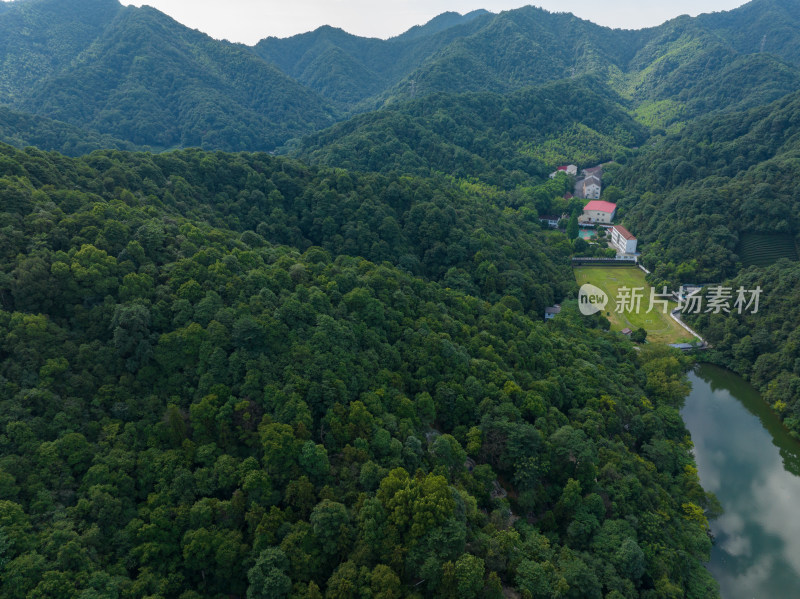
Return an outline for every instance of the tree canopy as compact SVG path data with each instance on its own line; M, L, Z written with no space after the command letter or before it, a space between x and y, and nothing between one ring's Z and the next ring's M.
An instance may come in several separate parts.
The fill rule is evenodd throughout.
M528 596L703 596L714 583L702 565L710 550L705 504L678 409L685 391L683 358L666 349L646 348L637 355L627 341L579 315L573 301L552 323L542 321L540 306L567 292L563 266L552 261L560 233L544 234L517 213L437 179L400 178L307 167L281 158L188 151L159 155L100 152L78 159L3 146L2 187L0 410L0 593L5 597L353 597L500 597L506 588ZM526 241L511 254L503 248L516 237ZM436 242L455 234L442 251Z

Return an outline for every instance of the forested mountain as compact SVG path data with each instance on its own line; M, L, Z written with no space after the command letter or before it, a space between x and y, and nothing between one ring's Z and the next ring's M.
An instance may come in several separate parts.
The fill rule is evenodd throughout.
M246 149L272 149L289 138L332 123L332 113L323 100L241 46L214 40L199 32L190 30L152 8L122 8L116 0L77 0L71 3L52 0L20 0L0 17L0 31L14 33L4 37L0 60L4 65L1 101L15 108L42 115L138 144L162 149L177 146L202 146L229 150ZM66 11L80 26L61 16ZM84 12L92 15L84 26Z
M81 0L70 2L59 0L24 0L11 3L5 1L0 5L3 9L0 18L0 102L22 105L31 88L69 66L114 20L122 10L120 3L113 0Z
M476 18L491 14L488 10L479 9L463 14L455 12L446 12L439 15L423 25L417 25L396 37L397 40L406 40L417 39L440 32L455 26L464 24Z
M488 90L504 92L568 77L574 74L605 72L610 65L621 66L633 57L639 32L618 32L563 13L551 13L535 7L526 7L512 11L504 12L487 21L484 26L473 34L462 36L426 59L395 86L384 93L383 97L408 96L410 88L408 81L414 79L418 93L431 93L435 91L459 92Z
M361 38L328 26L286 39L267 38L252 48L213 39L182 26L152 8L123 7L115 0L16 0L0 16L0 103L139 145L160 149L190 146L228 150L271 150L291 139L321 130L348 116L442 93L490 92L504 94L582 75L591 75L630 102L629 108L644 125L656 128L679 127L689 119L708 111L759 106L798 88L799 1L779 2L759 0L733 11L694 18L682 17L648 30L630 31L602 27L568 14L527 7L494 15L481 10L461 16L451 12L389 40Z
M800 4L795 0L757 0L748 3L734 11L701 15L696 18L701 26L723 38L737 51L744 54L756 52L765 52L776 55L793 64L800 65L800 36L797 31L800 26Z
M614 173L614 181L628 194L620 204L626 224L645 242L643 260L652 270L655 285L669 284L673 288L684 283L704 283L751 290L759 286L764 291L758 314L707 314L689 319L716 348L706 356L750 378L796 436L800 436L800 354L795 333L800 322L797 257L800 238L800 203L797 196L798 160L800 153L800 93L796 92L766 106L697 119L681 133L653 140L630 164Z
M336 95L336 100L356 102L350 109L365 110L398 99L441 92L456 93L475 91L505 92L581 74L593 74L612 85L618 92L635 101L659 126L732 105L755 105L770 101L797 88L798 78L800 22L792 16L800 11L798 0L781 3L756 0L739 9L694 18L681 17L654 28L636 31L611 29L562 13L551 13L531 6L494 15L484 14L434 34L415 37L413 45L404 35L386 41L360 38L328 27L287 39L268 38L254 47L258 53L324 95ZM331 77L333 69L346 69L343 77Z
M738 245L745 233L785 234L794 237L800 233L800 205L796 198L796 157L800 147L800 93L796 92L767 106L699 119L681 133L654 139L630 164L615 175L615 182L629 192L621 205L626 220L648 244L644 260L656 269L656 275L675 284L690 282L714 282L735 274L741 265Z
M115 0L19 0L0 4L0 138L23 150L0 143L0 596L13 599L396 598L645 599L718 597L716 585L702 565L711 547L707 518L717 508L699 485L688 435L680 417L690 359L652 343L635 350L602 316L580 317L570 256L587 242L543 229L538 214L581 212L582 201L563 199L573 179L545 177L559 163L604 163L604 197L620 196L620 219L639 237L652 284L719 283L765 290L759 314L703 315L691 320L715 346L705 355L750 377L795 434L800 435L799 279L797 177L800 138L800 0L756 0L735 11L675 19L655 28L627 32L531 7L504 12L447 13L390 40L360 38L331 27L250 47L211 39L150 8L124 7ZM543 310L559 301L563 309L553 321L543 322Z
M471 13L440 32L430 24L410 35L402 35L385 41L359 38L328 27L287 39L267 38L254 47L260 55L275 62L288 73L320 92L325 92L315 81L316 77L327 75L322 66L338 65L334 57L346 57L342 64L358 64L365 81L343 77L337 85L353 85L362 92L353 97L358 100L370 100L360 105L361 109L378 106L389 100L439 92L492 91L503 92L568 77L574 73L589 73L606 68L609 63L622 66L631 56L639 33L613 31L566 14L554 14L532 7L497 14Z
M359 170L428 174L437 172L464 179L476 179L499 187L512 188L533 178L545 178L555 164L572 162L589 166L618 157L647 138L646 130L629 116L618 97L595 78L587 76L503 95L489 92L460 94L434 94L423 99L394 104L385 109L358 116L324 131L304 138L292 153L306 161Z
M336 28L325 26L314 31L284 39L266 37L253 48L258 55L275 64L285 72L346 109L353 110L362 101L382 93L389 87L395 85L421 63L454 41L479 29L483 23L495 17L490 13L476 11L460 18L452 17L434 20L424 26L410 29L407 33L385 41L379 39L354 36Z
M351 106L366 98L378 93L386 86L388 76L385 72L393 62L391 52L381 40L358 37L337 28L326 26L311 32L286 39L268 38L258 43L253 49L257 54L283 71L341 106Z
M756 45L737 50L730 37L723 36L702 24L710 21L681 17L652 30L646 42L622 72L611 72L612 85L623 95L630 98L639 105L640 112L655 117L651 124L663 126L724 108L745 108L769 102L797 89L800 76L797 66L798 54L791 63L770 53L761 53ZM749 22L737 15L736 21L739 34L750 27ZM756 2L749 5L755 11L761 10ZM800 28L795 27L795 36L800 37ZM737 11L722 14L738 15Z
M391 178L310 167L262 154L97 152L81 159L1 146L0 308L0 536L4 545L0 592L5 598L165 597L420 597L497 598L509 591L532 597L714 597L717 586L701 564L711 547L703 510L709 503L698 482L679 408L685 393L684 362L665 348L633 352L629 342L579 315L573 302L555 322L542 323L537 285L551 302L569 268L553 262L564 237L535 231L514 211L415 177ZM465 265L457 279L476 286L470 295L434 282L454 264Z

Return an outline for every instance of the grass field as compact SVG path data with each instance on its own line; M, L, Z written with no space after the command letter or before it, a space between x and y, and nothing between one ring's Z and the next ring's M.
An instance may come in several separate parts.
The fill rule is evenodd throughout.
M626 267L605 267L590 266L574 268L576 279L579 285L589 283L603 290L609 298L604 314L609 320L614 331L620 331L625 328L637 329L644 328L648 333L648 341L655 343L669 343L692 342L695 338L676 323L668 313L664 315L661 305L657 304L651 312L647 313L650 301L650 287L645 280L645 273L638 268ZM618 292L620 287L643 288L641 306L638 313L630 312L620 313L616 311ZM676 303L670 302L669 311L677 307Z

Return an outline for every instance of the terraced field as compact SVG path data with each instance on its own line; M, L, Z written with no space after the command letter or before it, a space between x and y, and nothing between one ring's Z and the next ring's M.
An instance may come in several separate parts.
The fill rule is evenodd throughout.
M793 236L788 234L774 234L744 233L740 242L738 252L743 264L747 266L767 266L776 262L783 257L792 260L798 260L797 247Z

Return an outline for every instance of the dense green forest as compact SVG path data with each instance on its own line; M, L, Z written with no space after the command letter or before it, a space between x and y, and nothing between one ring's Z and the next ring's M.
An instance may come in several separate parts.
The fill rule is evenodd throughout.
M528 7L501 13L447 13L389 40L358 37L329 26L286 39L267 38L252 47L212 39L148 7L124 6L115 0L19 0L0 4L0 143L0 193L0 596L15 599L402 598L641 599L718 597L717 585L704 567L712 544L708 523L719 507L700 487L689 437L680 416L691 360L664 346L630 344L601 316L579 316L571 256L615 253L577 237L581 199L564 199L575 178L546 176L559 164L604 165L603 199L619 202L618 219L636 235L654 287L699 283L764 289L758 314L703 314L687 318L714 346L702 355L749 378L796 437L800 437L800 251L796 182L800 164L800 0L755 0L734 11L676 19L638 31L604 28L568 14ZM569 234L544 229L538 216L569 214ZM545 323L544 308L561 302L561 314Z
M680 17L657 27L635 31L602 27L568 14L527 7L495 14L480 10L464 15L448 13L389 40L358 37L328 26L286 39L267 38L252 47L216 40L182 25L150 7L123 6L116 0L15 0L0 15L0 104L139 146L156 148L201 147L205 149L271 151L293 139L317 132L351 116L438 94L455 95L449 102L462 102L464 92L510 93L590 74L596 94L607 95L606 85L629 103L628 107L648 128L680 128L695 117L712 111L742 109L765 104L797 89L800 78L800 1L756 0L736 10L693 18ZM549 161L568 157L573 138L589 137L594 154L616 154L620 139L608 144L590 128L553 132L550 144L534 157ZM45 149L78 151L48 137L45 122L45 134L28 134L28 138ZM368 117L368 123L397 116L392 111ZM2 131L2 140L19 146L21 138ZM471 136L484 137L485 131L479 127ZM322 134L337 137L340 129Z
M535 201L549 201L547 190L558 189L559 182L519 193L483 195L446 180L350 173L339 169L309 167L299 162L257 154L240 155L187 151L181 154L137 155L127 160L137 165L135 171L116 163L122 153L92 154L85 161L95 169L84 176L98 179L95 186L107 191L125 189L169 206L174 213L236 230L249 229L271 241L304 250L316 245L332 253L359 256L378 263L387 261L410 273L495 302L508 295L518 299L524 310L537 312L566 295L576 286L567 260L572 248L563 236L542 234L536 215ZM61 172L44 170L41 184L63 181ZM509 204L520 202L518 211Z
M180 24L152 8L122 7L116 0L19 0L0 16L0 101L15 109L40 115L136 144L159 148L198 146L229 150L269 150L295 136L333 123L333 111L322 98L254 55L249 49L214 39ZM53 144L48 149L62 149Z
M631 148L646 140L646 130L629 116L618 98L596 78L587 77L519 91L505 96L496 93L438 94L410 102L395 104L386 109L358 116L323 132L306 137L292 153L305 161L359 170L421 174L442 173L461 179L474 179L502 188L513 188L533 180L545 179L555 164L574 162L588 166L617 158L624 161ZM550 148L561 138L568 135L579 125L582 132L555 155L549 155Z
M614 172L614 183L626 190L620 206L626 221L646 243L643 260L659 279L674 286L684 283L716 283L737 273L742 266L741 243L746 234L760 233L796 237L800 230L800 205L795 201L798 141L797 134L800 130L800 94L795 93L766 106L728 114L718 114L700 119L681 133L653 138L629 165Z
M562 236L533 232L516 213L433 180L316 170L285 159L194 151L159 155L104 152L77 159L1 146L2 266L0 448L0 583L3 597L421 597L501 597L505 588L527 597L713 597L716 585L700 562L708 557L707 498L700 487L678 410L685 393L685 361L665 348L634 353L630 343L578 315L573 303L555 323L541 321L539 306L568 291L568 266L554 262ZM465 264L459 278L470 294L446 282L456 262ZM457 231L459 240L431 253L441 235ZM524 231L531 250L505 248Z
M139 149L132 143L83 129L58 121L13 110L0 105L0 139L9 144L21 149L30 146L49 149L71 156L77 156L101 149L135 150Z

